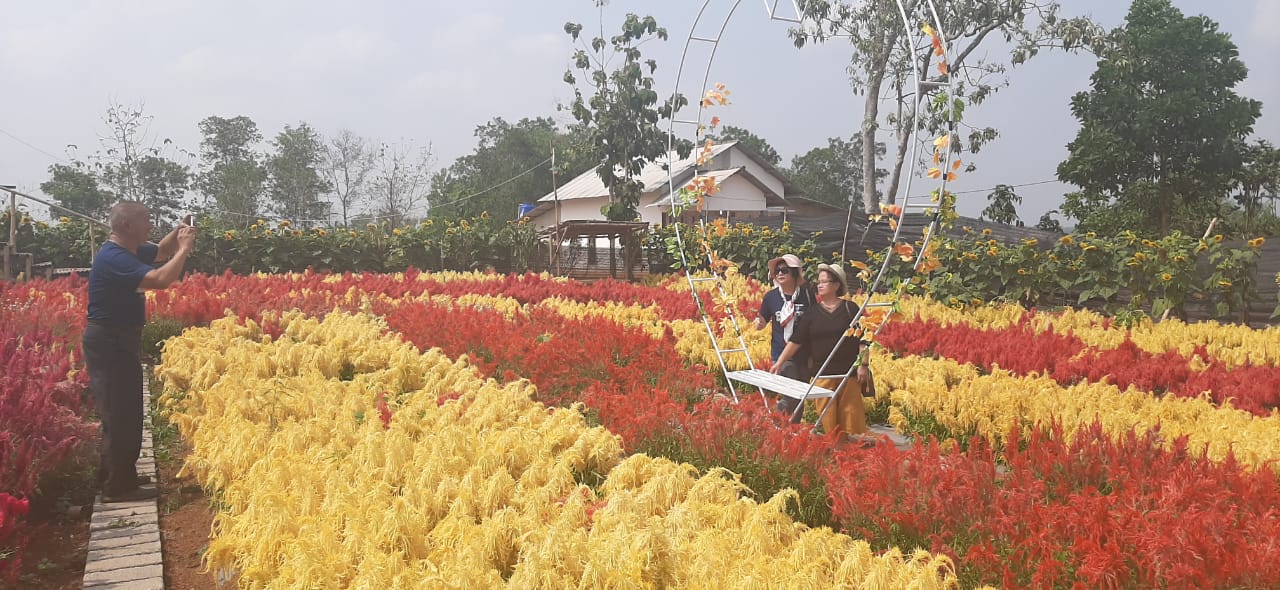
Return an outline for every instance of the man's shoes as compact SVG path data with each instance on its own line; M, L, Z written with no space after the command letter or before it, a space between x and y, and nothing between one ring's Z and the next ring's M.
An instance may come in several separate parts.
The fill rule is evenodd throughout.
M154 478L149 475L135 475L134 480L134 485L139 486L154 483ZM98 478L98 485L101 486L106 483L107 476L105 471L100 471Z
M128 491L116 493L103 493L103 503L111 503L134 502L149 500L158 497L158 492L157 488L148 486L149 487L137 487Z

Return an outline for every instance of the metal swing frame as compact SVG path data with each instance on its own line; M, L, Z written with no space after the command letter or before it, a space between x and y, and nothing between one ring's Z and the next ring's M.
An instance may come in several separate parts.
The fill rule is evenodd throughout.
M849 326L809 383L795 380L755 368L732 305L726 305L725 312L737 346L722 348L698 284L713 281L720 302L729 299L710 252L705 253L712 274L707 277L694 277L685 253L683 236L677 221L675 231L682 266L703 325L707 332L735 404L740 401L735 382L756 387L767 407L766 390L799 400L793 417L801 415L808 399L833 398L862 364L865 353L843 374L825 375L835 355L858 328L868 309L883 308L889 310L872 334L872 339L882 331L896 310L902 293L901 287L887 292L885 300L872 302L872 297L884 286L895 246L902 243L902 222L896 226L882 264L868 290L866 302L858 307ZM701 140L705 110L701 98L707 90L719 42L742 0L733 0L713 36L699 35L699 29L713 0L703 0L686 39L677 73L674 94L680 94L691 47L696 43L712 45L696 92L683 94L697 97L694 118L678 118L674 112L668 126L668 171L673 170L677 125L693 126L696 140ZM918 273L930 244L939 229L948 180L947 173L942 174L934 199L909 197L919 158L921 142L915 140L901 192L902 216L913 209L931 213L920 249L916 252L912 273ZM928 92L952 88L954 73L949 69L940 76L930 79L921 64L911 69L915 92L913 124L917 124ZM942 42L942 59L946 60L951 53L934 0L921 0L911 6L924 13L917 23L930 22ZM795 0L790 1L794 16L780 15L777 9L782 0L763 0L768 19L802 25L809 22ZM914 54L915 26L903 0L896 0L904 31L901 40L909 56ZM680 219L683 204L678 202L675 178L669 173L668 186L672 219ZM748 369L731 371L724 357L730 354L743 354ZM958 117L955 101L949 103L948 133L954 133ZM841 379L835 391L815 385L817 379ZM834 404L827 404L815 422L816 427ZM955 147L951 143L947 148L945 161L949 161ZM705 236L706 220L699 218L699 228Z

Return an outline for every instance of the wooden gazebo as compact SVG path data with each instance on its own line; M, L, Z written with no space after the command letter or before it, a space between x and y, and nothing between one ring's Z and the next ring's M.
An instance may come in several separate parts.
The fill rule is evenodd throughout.
M642 245L649 226L648 222L628 222L593 220L572 220L544 230L549 246L549 260L551 273L579 280L589 281L605 278L624 279L630 281L649 275L649 266Z

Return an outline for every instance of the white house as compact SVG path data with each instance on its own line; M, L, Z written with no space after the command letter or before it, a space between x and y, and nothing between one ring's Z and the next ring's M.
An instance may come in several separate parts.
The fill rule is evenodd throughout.
M735 141L712 146L711 156L703 166L697 166L698 153L702 150L696 147L689 157L681 159L673 152L669 157L674 163L669 174L662 161L650 163L643 168L639 178L644 185L638 208L640 220L653 225L662 225L670 219L670 203L673 186L677 192L698 174L716 178L719 190L704 200L704 213L710 218L755 218L767 214L782 215L788 208L787 198L795 194L794 188L774 166L745 149ZM538 200L529 216L539 229L553 227L559 221L604 219L601 209L608 203L609 192L593 168L582 174Z

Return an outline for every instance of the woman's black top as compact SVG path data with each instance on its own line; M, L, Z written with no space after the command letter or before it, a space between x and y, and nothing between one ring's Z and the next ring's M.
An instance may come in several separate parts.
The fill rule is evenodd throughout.
M810 352L815 372L835 347L840 338L849 327L858 308L855 304L842 300L840 305L833 312L829 312L820 303L811 307L800 319L789 340L806 347ZM847 374L857 358L859 353L859 338L849 337L844 341L835 357L822 374L826 375Z

